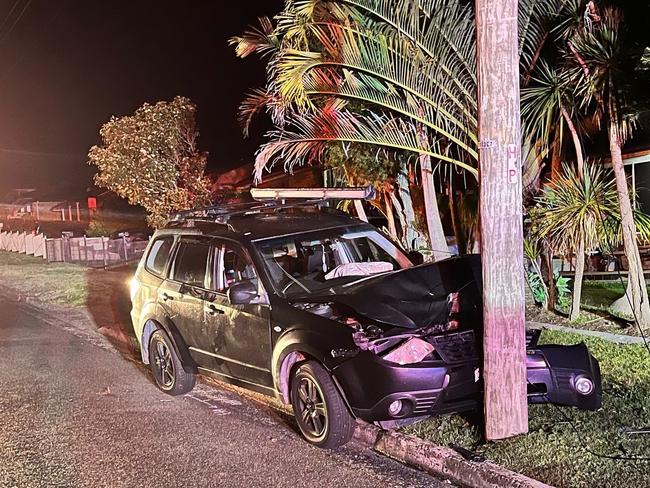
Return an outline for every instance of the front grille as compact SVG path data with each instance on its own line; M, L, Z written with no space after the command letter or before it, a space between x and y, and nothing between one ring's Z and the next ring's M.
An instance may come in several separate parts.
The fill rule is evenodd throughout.
M429 339L434 346L436 351L440 356L442 360L448 363L455 363L477 358L476 346L475 342L474 331L468 331L442 335L433 337Z
M426 395L416 395L416 403L412 413L415 415L421 415L429 413L432 411L438 399L438 394L428 394Z

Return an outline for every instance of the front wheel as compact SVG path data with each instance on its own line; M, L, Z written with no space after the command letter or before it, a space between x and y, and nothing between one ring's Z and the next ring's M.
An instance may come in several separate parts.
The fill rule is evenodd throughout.
M354 432L355 422L336 387L327 371L318 363L314 361L309 361L300 365L293 374L291 384L291 401L294 414L300 430L304 437L315 446L328 449L333 449L345 444L351 439Z
M166 333L159 329L152 334L149 345L149 356L150 366L157 386L163 391L171 395L180 395L188 392L192 390L195 384L195 374L185 372L171 341Z

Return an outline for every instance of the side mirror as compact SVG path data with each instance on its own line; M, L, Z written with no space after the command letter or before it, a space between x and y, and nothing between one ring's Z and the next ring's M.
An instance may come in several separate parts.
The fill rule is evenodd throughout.
M258 287L252 282L247 280L232 285L227 292L227 296L231 304L236 305L250 304L259 296Z
M414 265L419 265L424 263L424 255L420 252L415 250L408 252L408 257Z

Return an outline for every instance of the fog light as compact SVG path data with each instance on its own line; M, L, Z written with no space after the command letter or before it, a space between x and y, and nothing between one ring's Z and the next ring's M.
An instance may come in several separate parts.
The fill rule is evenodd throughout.
M580 376L574 380L574 386L577 392L583 395L588 395L592 393L594 389L594 384L592 380L584 376Z
M394 417L400 414L403 405L401 400L395 400L389 405L388 410L389 415L390 415Z

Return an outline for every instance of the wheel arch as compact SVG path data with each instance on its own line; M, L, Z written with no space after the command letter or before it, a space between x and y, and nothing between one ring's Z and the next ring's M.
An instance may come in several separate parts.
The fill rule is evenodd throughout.
M290 383L291 375L296 366L308 360L313 360L319 363L329 374L345 402L349 406L345 393L333 373L333 369L337 363L329 354L329 349L325 351L313 344L327 344L327 338L315 333L303 330L295 330L286 333L279 339L274 348L272 362L272 375L275 388L279 395L279 399L286 405L290 405Z
M197 366L190 354L189 349L182 336L172 321L164 317L150 317L145 319L140 339L142 360L145 364L149 364L149 342L153 333L159 329L164 331L171 341L184 369L188 373L197 374L198 370Z

